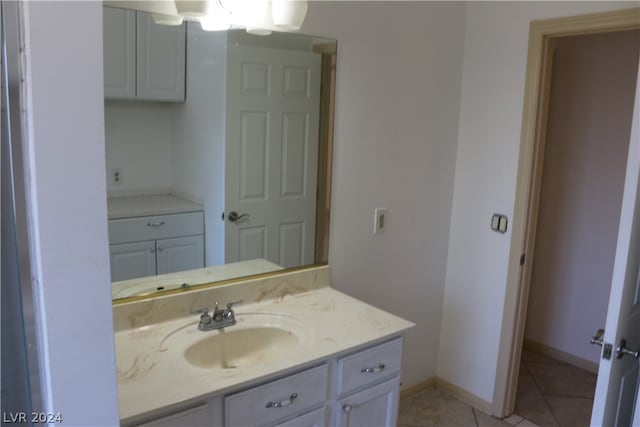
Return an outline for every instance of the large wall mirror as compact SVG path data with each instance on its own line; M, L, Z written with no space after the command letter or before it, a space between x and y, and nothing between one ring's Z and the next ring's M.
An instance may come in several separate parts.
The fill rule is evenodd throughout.
M250 35L244 30L205 32L197 21L174 26L156 24L150 13L116 7L104 6L105 126L110 258L114 300L139 296L152 296L211 283L327 262L336 53L336 41L297 33L275 33L265 36Z

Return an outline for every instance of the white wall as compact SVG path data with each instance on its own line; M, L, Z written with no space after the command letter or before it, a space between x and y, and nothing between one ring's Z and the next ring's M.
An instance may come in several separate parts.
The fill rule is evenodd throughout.
M595 363L599 361L600 349L590 344L587 338L605 324L621 207L638 62L638 47L640 43L640 31L563 38L557 41L554 60L545 158L538 223L525 338Z
M405 344L403 386L411 386L435 375L449 230L457 132L464 29L464 3L405 2L397 4L393 2L316 2L311 4L302 32L338 39L334 175L331 214L329 259L333 285L338 289L415 322L417 326L408 332ZM387 228L381 235L373 237L374 208L378 206L388 206Z
M220 216L224 209L225 172L226 74L226 55L227 37L225 32L206 32L201 30L199 24L189 23L187 31L187 92L185 104L176 110L175 123L175 138L171 146L172 178L172 188L196 197L202 200L205 206L206 254L205 266L224 264L224 224Z
M518 160L529 26L531 20L582 14L637 6L629 2L470 2L467 7L459 133L457 152L453 206L447 263L446 283L438 357L438 376L491 403L493 395L504 302L511 235L510 231L503 235L491 231L489 225L492 212L500 212L512 217L515 198L516 172Z
M127 101L105 101L105 123L107 187L108 191L136 191L166 188L171 187L171 144L174 139L174 122L175 112L180 104L153 102ZM121 185L111 185L111 173L113 169L121 169L122 177Z
M44 412L62 413L65 426L113 426L118 424L118 410L107 235L102 69L102 6L100 2L20 2L26 46L23 50L27 69L24 78L29 91L26 96L27 137L24 142L27 161L25 167L30 249Z

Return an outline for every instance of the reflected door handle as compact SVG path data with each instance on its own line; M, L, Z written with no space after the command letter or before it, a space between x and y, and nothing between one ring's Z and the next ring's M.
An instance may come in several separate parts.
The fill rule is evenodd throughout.
M235 211L231 211L228 215L228 219L229 221L234 223L240 221L244 219L250 219L250 215L246 213L244 214L239 214Z

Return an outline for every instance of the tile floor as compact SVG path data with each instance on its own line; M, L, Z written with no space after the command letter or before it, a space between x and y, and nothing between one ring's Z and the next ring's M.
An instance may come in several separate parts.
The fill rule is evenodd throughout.
M577 427L589 425L595 387L596 375L575 367L523 349L523 354L516 400L515 414L503 420L496 419L450 396L445 392L434 387L430 387L418 394L400 401L398 427L507 427L511 426L524 427Z
M596 374L587 371L523 349L516 401L515 413L543 427L570 427L589 426L591 412L596 383Z
M450 396L444 392L434 387L430 387L420 393L400 401L398 420L398 427L505 427L513 425L492 417L483 412L464 403ZM532 426L519 424L519 427L530 427Z

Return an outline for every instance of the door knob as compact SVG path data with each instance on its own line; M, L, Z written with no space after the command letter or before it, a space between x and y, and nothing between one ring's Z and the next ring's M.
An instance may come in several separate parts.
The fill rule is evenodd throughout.
M231 211L228 215L228 219L229 221L234 223L242 220L246 218L246 219L250 219L250 215L246 213L244 214L239 214L235 211Z
M634 357L632 358L638 359L640 356L640 352L638 351L634 351L626 347L626 340L622 338L619 345L616 349L616 355L617 359L621 359L624 355L628 355Z

